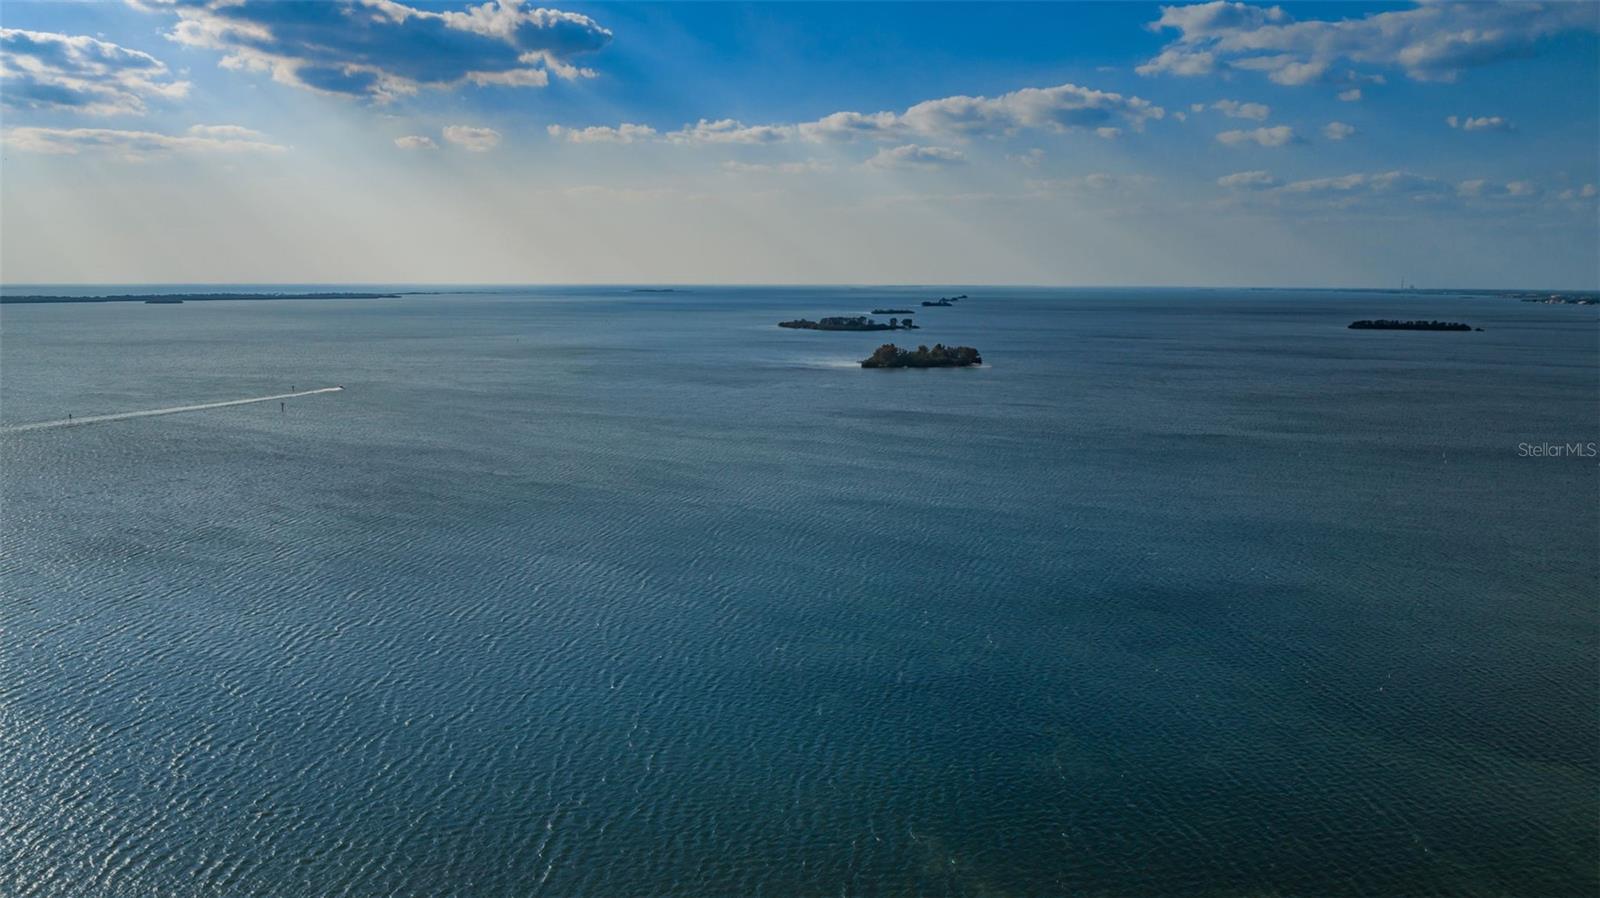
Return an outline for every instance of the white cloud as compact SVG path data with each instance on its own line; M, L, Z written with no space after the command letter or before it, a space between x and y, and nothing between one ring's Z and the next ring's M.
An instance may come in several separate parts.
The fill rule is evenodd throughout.
M833 168L832 164L812 159L797 161L779 163L747 163L736 161L724 161L721 166L724 171L735 174L802 174L831 172Z
M1235 173L1217 178L1217 184L1225 189L1234 190L1264 190L1280 186L1282 182L1265 170L1253 170Z
M1125 130L1142 131L1147 121L1163 119L1166 110L1141 98L1066 84L1045 88L1026 88L993 97L957 95L918 103L899 113L888 111L869 113L839 111L808 122L749 125L736 119L701 120L661 135L638 133L637 138L657 136L669 142L683 144L766 144L790 141L829 142L863 139L895 141L1005 136L1031 130L1054 132L1085 129L1104 137L1115 137ZM568 135L584 131L603 133L627 127L612 129L571 129L560 126L550 127L552 135Z
M850 140L857 137L878 138L904 133L899 118L895 113L885 111L869 114L850 112L836 112L812 122L803 123L793 129L791 135L813 140Z
M1560 200L1569 201L1580 199L1594 199L1597 195L1597 188L1595 184L1590 183L1578 188L1570 188L1561 192L1558 196Z
M1246 102L1242 103L1231 99L1223 99L1211 104L1210 109L1222 112L1226 117L1248 119L1263 121L1270 116L1270 106L1253 102Z
M1438 179L1403 171L1390 171L1381 173L1355 173L1343 176L1303 180L1289 183L1282 188L1284 192L1292 194L1323 194L1413 196L1432 196L1450 192L1449 185Z
M631 143L652 138L657 134L655 129L646 125L623 123L615 127L597 126L581 128L569 128L558 125L549 125L547 131L552 137L572 143L597 143L601 142L620 143Z
M56 109L93 115L144 114L147 110L145 99L175 100L188 94L189 82L173 80L165 64L149 54L86 36L0 28L0 105L15 109Z
M442 135L445 140L472 152L486 152L496 147L501 141L500 133L492 129L458 125L451 125L443 128Z
M1450 128L1468 131L1512 131L1513 127L1509 121L1500 116L1461 117L1452 115L1445 118Z
M1211 74L1215 70L1216 64L1215 56L1209 52L1201 50L1186 50L1170 48L1163 51L1156 57L1136 67L1135 71L1141 75L1171 74L1176 76L1191 77Z
M1077 128L1101 128L1122 121L1135 130L1142 129L1146 120L1164 118L1165 110L1140 98L1085 88L1070 83L1048 88L1027 88L994 97L953 96L914 105L897 118L899 124L917 133L930 135L973 134L995 135L1026 129L1061 131Z
M142 159L174 153L272 153L285 151L286 147L266 142L258 132L236 126L195 125L184 134L176 135L145 131L86 128L65 129L34 127L20 127L7 130L0 139L7 146L19 151L59 155L75 155L85 152L103 152L129 159Z
M1282 8L1257 6L1225 0L1164 8L1150 30L1174 30L1179 34L1158 56L1136 69L1140 74L1203 75L1222 69L1259 70L1280 84L1297 85L1323 80L1339 61L1403 70L1413 80L1452 81L1466 68L1528 53L1541 39L1572 30L1598 30L1592 5L1580 3L1472 3L1428 2L1411 9L1372 13L1356 18L1296 21Z
M397 148L408 150L433 150L439 147L430 137L418 135L409 135L395 138L394 143Z
M1112 140L1119 138L1123 133L1122 129L1114 127L1101 127L1094 130L1097 136L1103 139Z
M678 130L666 134L666 139L675 143L717 143L750 144L773 143L791 139L795 136L795 127L765 125L749 126L733 119L711 120L702 119L693 125L686 125Z
M302 3L244 2L237 0L130 0L137 8L174 14L178 19L168 37L184 45L221 51L223 68L268 73L278 83L329 94L368 98L382 103L424 89L453 89L467 84L538 88L548 83L550 75L571 79L594 74L571 63L572 57L604 47L613 35L585 15L525 6L522 0L492 0L460 10L435 11L408 6L395 0L322 0Z
M926 169L941 168L965 163L965 155L957 150L943 147L908 144L891 148L884 148L864 163L867 167L879 169L900 169L917 168Z
M1295 134L1290 126L1278 126L1257 128L1252 130L1233 130L1222 132L1216 135L1216 140L1228 146L1240 146L1251 143L1264 147L1280 147L1295 141Z
M1342 141L1357 133L1357 129L1353 126L1343 122L1333 121L1323 126L1322 133L1327 140L1334 141Z
M1217 179L1218 186L1233 192L1242 200L1252 196L1251 202L1265 202L1288 209L1344 209L1356 207L1380 208L1400 204L1412 209L1421 204L1438 209L1453 204L1460 206L1481 206L1488 202L1507 203L1532 201L1542 195L1540 187L1530 180L1495 181L1476 179L1452 183L1436 177L1400 170L1380 172L1358 172L1338 176L1307 179L1284 183L1265 170L1236 172Z
M1469 198L1524 198L1536 196L1540 191L1536 184L1527 180L1518 180L1500 183L1482 179L1474 179L1460 182L1456 185L1456 191L1459 196Z
M1337 97L1340 101L1347 102L1359 102L1363 97L1363 93L1361 88L1349 88L1338 93Z

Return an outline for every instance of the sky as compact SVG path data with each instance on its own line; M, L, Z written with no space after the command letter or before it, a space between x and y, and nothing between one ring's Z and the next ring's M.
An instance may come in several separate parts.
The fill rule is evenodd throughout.
M548 9L514 0L441 4L384 0L131 0L127 2L6 2L0 8L0 281L7 283L755 283L1137 285L1600 288L1600 3L922 3L575 3Z

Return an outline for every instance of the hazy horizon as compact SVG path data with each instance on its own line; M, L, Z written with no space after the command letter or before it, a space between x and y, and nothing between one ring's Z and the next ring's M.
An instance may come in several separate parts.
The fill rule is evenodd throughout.
M342 289L368 288L372 290L396 288L448 291L452 287L470 291L627 288L718 289L801 288L805 287L880 290L898 290L972 288L1063 290L1204 290L1398 292L1544 292L1593 293L1600 287L1537 284L1494 287L1462 284L1430 285L1315 285L1221 283L1209 284L1187 283L1084 283L934 282L921 283L861 282L698 282L676 281L509 282L412 282L365 280L326 281L54 282L0 282L0 294L25 288L72 289L100 288L269 289L332 287Z

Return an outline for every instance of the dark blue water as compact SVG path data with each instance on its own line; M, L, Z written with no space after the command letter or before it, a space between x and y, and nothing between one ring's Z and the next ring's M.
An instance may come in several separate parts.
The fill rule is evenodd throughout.
M779 331L779 318L854 313L949 292L862 290L543 291L390 300L7 306L0 315L0 422L8 425L345 385L344 394L0 436L0 893L9 896L1522 896L1593 896L1600 887L1597 459L1529 456L1518 446L1600 441L1595 310L1486 297L1218 291L965 290L972 300L924 314L916 340L977 345L989 364L978 370L864 371L853 366L883 335ZM1483 333L1348 332L1360 317L1466 319Z

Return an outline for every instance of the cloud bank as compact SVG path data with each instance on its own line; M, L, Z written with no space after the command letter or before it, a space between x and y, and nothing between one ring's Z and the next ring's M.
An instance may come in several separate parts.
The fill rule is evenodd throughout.
M144 114L147 99L176 99L187 95L189 83L172 79L166 65L151 55L91 37L0 28L0 98L8 109L64 109L92 115Z
M525 7L522 0L494 0L459 11L429 11L390 0L319 0L315 2L280 2L276 0L131 0L142 9L170 12L178 19L169 36L183 45L222 51L224 68L269 73L276 82L308 90L385 102L426 88L448 90L468 84L480 86L537 87L547 85L550 75L573 79L593 74L572 64L573 57L605 47L613 35L587 16L557 10Z
M143 131L88 128L61 129L57 128L25 127L8 129L0 140L9 148L26 152L59 155L75 155L88 152L101 152L127 159L142 159L174 153L273 153L285 151L286 147L268 142L259 132L233 125L195 125L180 135Z
M1424 3L1415 8L1337 20L1297 20L1280 6L1258 6L1227 0L1162 8L1160 17L1148 27L1155 32L1176 31L1179 35L1156 56L1136 69L1142 75L1199 76L1225 70L1260 71L1278 84L1299 85L1338 79L1341 64L1398 69L1417 81L1454 81L1466 69L1526 54L1540 41L1570 30L1600 30L1600 20L1592 4L1518 2ZM1347 71L1345 79L1362 77Z
M647 126L629 124L576 128L554 125L547 130L555 138L577 142L610 141L618 143L654 138L680 144L769 144L794 141L835 142L858 140L906 141L922 139L956 139L1005 136L1032 130L1060 132L1082 129L1110 139L1121 134L1124 128L1139 131L1149 121L1163 119L1166 110L1141 98L1066 84L1043 88L1026 88L997 96L952 96L918 103L901 112L836 112L808 122L751 125L734 119L704 119L660 135Z

